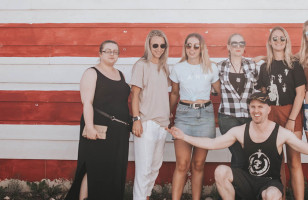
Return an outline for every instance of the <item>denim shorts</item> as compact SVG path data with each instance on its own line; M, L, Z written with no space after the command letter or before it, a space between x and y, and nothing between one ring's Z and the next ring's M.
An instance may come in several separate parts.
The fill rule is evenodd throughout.
M186 134L191 136L200 137L205 137L214 138L216 135L215 118L214 114L213 105L211 104L204 108L194 109L186 105L178 104L177 106L175 120L175 127L179 128Z

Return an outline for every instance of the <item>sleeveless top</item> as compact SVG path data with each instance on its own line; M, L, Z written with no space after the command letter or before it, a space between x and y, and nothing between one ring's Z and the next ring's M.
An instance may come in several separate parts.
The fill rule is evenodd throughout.
M282 159L282 153L279 155L276 144L279 126L280 125L276 123L275 127L271 134L264 142L260 143L256 143L252 141L249 134L249 130L250 122L246 124L244 136L244 149L243 147L244 154L244 158L246 162L244 166L244 170L248 172L250 175L254 176L265 177L269 177L275 179L280 179L280 171Z
M97 72L97 78L94 98L93 101L93 108L97 108L106 113L110 115L114 116L118 119L128 122L129 120L128 97L130 93L130 88L126 82L122 72L119 71L121 79L119 80L114 80L110 79L103 74L97 69L95 67L91 67ZM110 123L110 119L107 118L96 112L94 112L94 124L103 125L107 125Z

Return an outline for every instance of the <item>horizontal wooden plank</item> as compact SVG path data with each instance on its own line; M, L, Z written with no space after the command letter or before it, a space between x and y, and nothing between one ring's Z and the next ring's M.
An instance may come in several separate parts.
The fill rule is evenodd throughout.
M242 24L195 24L191 23L173 24L162 24L158 23L152 24L141 24L137 23L131 24L126 23L118 24L97 24L92 24L33 24L29 25L25 24L0 24L0 41L2 41L0 51L0 57L59 57L63 56L84 57L97 57L99 45L103 40L110 39L116 40L119 43L121 52L120 57L140 57L143 55L145 38L149 31L153 29L160 29L164 31L169 39L170 45L170 49L169 53L170 57L180 57L184 40L187 35L192 32L198 32L204 36L211 57L225 57L227 54L226 42L230 34L237 32L243 34L247 42L246 57L255 56L266 53L265 45L270 29L277 25L285 27L289 33L295 51L298 51L300 44L302 28L302 24Z
M0 125L0 159L45 159L68 160L77 160L77 154L79 135L79 126L57 125ZM221 150L217 150L209 151L207 162L230 162L230 153L228 149L223 149ZM168 135L164 151L164 161L171 162L175 161L175 157L173 142L169 133ZM130 137L129 160L134 161L133 142L133 136ZM308 155L302 155L302 163L308 163ZM219 128L216 128L216 136L220 135ZM305 137L302 140L307 141Z
M75 91L6 91L0 91L0 109L3 113L0 117L0 124L70 124L74 125L79 123L82 112L82 105L80 101L79 92ZM210 96L214 106L215 117L217 114L220 101L220 96ZM129 98L128 102L128 106L131 107L131 99Z
M46 159L69 160L77 160L77 153L79 137L79 125L72 126L68 125L12 125L2 124L0 127L0 159ZM218 161L222 162L230 160L230 154L226 148L225 150L214 151L210 154L207 161L212 162ZM164 161L175 161L173 142L169 133L166 140L166 144L164 152ZM133 145L133 137L131 134L130 140L129 161L134 160ZM219 130L217 127L217 134L220 135Z
M132 23L303 23L307 18L307 5L298 3L295 9L285 8L287 9L280 9L275 6L271 8L261 9L224 9L220 8L214 9L208 9L200 7L196 9L183 8L179 9L168 9L164 8L156 9L107 9L94 9L90 10L84 9L42 9L32 9L20 10L16 9L6 10L1 10L0 15L0 23L84 23L121 23L125 22ZM204 3L196 4L196 6L201 5L207 6L212 4L213 0L209 3ZM276 5L285 3L275 1ZM154 4L157 5L165 5L165 2L160 4ZM269 4L266 2L265 6ZM253 7L256 4L252 4Z
M74 178L77 162L69 160L41 160L19 159L0 159L0 180L1 178L0 186L4 187L7 186L8 179L16 179L30 181L40 181L43 179L48 179L52 180L57 183L59 181L65 184L66 187L69 187L71 183L70 181ZM173 172L175 168L175 162L163 162L158 176L156 180L156 184L164 185L164 184L172 182L172 178ZM220 164L229 164L227 163L212 163L206 162L204 169L204 185L212 185L214 182L214 171L216 167ZM128 161L126 182L130 183L134 181L135 171L135 163L132 161ZM183 192L191 192L191 186L187 182ZM304 172L306 172L304 164ZM24 181L23 184L27 184Z
M95 65L98 61L98 57L24 57L0 57L0 90L25 90L48 91L64 91L68 90L75 91L79 90L79 84L82 74L87 68ZM124 74L126 82L130 84L132 65L140 58L132 57L127 58L119 58L119 59L115 66L118 69ZM168 64L172 70L173 65L178 62L181 58L168 58ZM213 61L218 62L226 58L211 58Z
M52 49L47 46L39 46L39 51L37 48L38 46L3 46L0 50L0 57L61 57L65 56L78 57L97 57L98 47L80 46L54 46ZM144 47L133 46L131 47L126 47L120 48L120 58L135 57L141 57L144 51ZM265 45L261 46L247 46L245 52L245 56L249 57L253 57L266 54L266 49ZM208 47L210 57L226 57L228 53L226 46L219 46L213 45ZM169 57L181 57L182 47L170 47L169 52ZM300 46L293 45L293 51L298 53Z
M300 9L304 8L308 6L307 1L303 0L298 0L295 5L294 2L286 0L275 1L260 0L257 4L253 4L244 0L234 0L231 2L227 0L216 1L206 0L181 1L175 0L163 1L165 0L156 0L155 2L149 1L144 1L132 0L128 2L120 0L107 1L103 1L103 3L99 3L98 1L92 0L86 2L82 0L69 0L64 2L59 0L55 0L51 2L44 0L45 1L27 0L26 2L22 1L14 0L2 0L3 5L2 8L4 10L29 10L27 9L36 10L61 10L65 9L74 10L83 10L87 9L91 10L96 9L106 10L115 9L123 10L134 9L149 9L153 10L166 9L172 9L176 10L183 9L188 9L197 10L201 9L206 10L216 9L229 10L236 10L249 9L254 10L265 9Z
M304 22L292 23L275 23L271 22L263 23L217 23L211 22L213 23L208 23L204 22L200 23L166 23L162 22L156 23L130 23L126 22L116 23L101 22L97 23L92 22L84 23L25 23L19 22L21 23L0 23L0 28L123 28L123 30L127 30L124 28L153 28L157 29L170 27L171 28L183 28L187 27L196 28L202 28L206 27L211 28L257 28L270 28L274 26L282 26L286 28L296 28Z
M178 27L167 24L167 25L154 24L150 27L138 27L137 23L135 27L125 27L126 24L123 24L124 27L85 27L59 27L7 27L1 26L0 39L3 46L46 46L51 48L53 46L90 46L97 47L103 40L112 39L118 42L124 48L128 48L132 46L143 47L146 37L150 30L155 29L159 29L165 32L169 40L171 47L182 47L185 38L189 33L196 32L202 34L205 38L206 42L208 46L226 46L227 40L230 34L237 32L242 33L246 39L248 46L263 46L269 34L270 29L275 26L279 25L284 27L287 24L275 24L260 26L252 26L255 24L250 24L247 27L242 25L238 26L235 25L231 26L230 25L222 26L219 24L201 24L198 26L194 26L194 24L183 24ZM294 45L298 46L300 43L302 28L302 24L295 24L291 27L286 26L286 29L289 33Z
M26 90L45 91L52 91L56 90L57 91L61 91L65 90L76 91L80 89L79 84L67 84L43 83L15 83L9 82L11 83L0 83L0 90Z
M32 102L39 103L43 102L56 103L61 102L66 103L64 102L73 103L80 103L80 95L79 91L60 91L62 92L56 91L50 91L46 92L38 91L0 91L0 102Z
M17 100L14 102L1 102L0 107L1 113L0 117L0 121L28 121L35 122L39 121L48 124L48 122L79 122L82 111L82 107L81 103L73 102L68 103L64 102L52 102L48 103L42 102L21 102Z

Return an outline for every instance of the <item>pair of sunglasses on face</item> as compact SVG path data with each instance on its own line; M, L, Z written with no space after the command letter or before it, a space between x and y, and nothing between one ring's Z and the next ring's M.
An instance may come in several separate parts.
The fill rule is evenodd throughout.
M159 47L159 45L161 49L164 49L168 46L165 44L159 44L161 45L157 44L152 44L152 47L155 49Z
M198 50L200 48L200 44L194 44L194 45L190 43L186 43L188 44L185 44L186 49L188 49L195 48L193 49Z
M279 38L281 42L285 42L286 41L286 37L282 36L278 37L279 36L275 36L271 38L273 39L272 40L275 42L278 41Z
M244 41L242 41L238 42L234 41L230 43L231 47L236 48L237 47L244 48L246 46L246 42Z

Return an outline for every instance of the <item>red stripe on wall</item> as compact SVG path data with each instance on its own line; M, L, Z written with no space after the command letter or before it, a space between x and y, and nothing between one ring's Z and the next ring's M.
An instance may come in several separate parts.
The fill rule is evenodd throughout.
M121 51L120 57L139 57L143 54L145 37L151 29L162 29L166 34L170 43L170 57L180 57L181 53L182 45L186 36L190 33L195 32L201 33L204 37L211 57L227 57L226 45L229 35L236 32L243 34L246 39L248 45L246 51L248 57L265 54L265 46L270 28L279 25L285 27L289 33L295 52L299 49L302 30L302 24L188 24L131 24L125 23L121 24L0 24L0 39L1 43L0 56L5 57L44 57L65 56L88 57L97 57L98 48L100 43L105 40L110 39L117 41L119 43Z
M75 125L79 124L80 119L82 112L82 105L80 99L79 91L0 91L0 108L1 112L0 119L0 124L29 124L62 125ZM220 97L216 96L212 96L211 98L213 102L216 116L220 101ZM130 106L130 99L129 97L128 105Z
M79 124L80 118L82 111L82 105L80 99L79 91L0 91L0 111L1 109L0 122L2 124L63 124L68 125Z
M16 178L21 180L34 181L39 181L42 179L50 179L52 180L60 178L69 179L73 179L74 177L77 164L77 161L59 160L43 160L9 159L0 159L0 180L7 179ZM171 183L172 181L173 172L175 168L175 162L163 162L162 166L160 169L158 177L155 183L160 184ZM222 164L229 165L229 163L205 163L204 172L204 185L211 185L215 182L214 177L214 171L217 166ZM134 178L135 170L135 165L133 161L128 162L127 177L127 182L133 182ZM308 177L308 164L302 164L304 175L306 177ZM286 164L286 172L287 180L289 180L289 175Z

